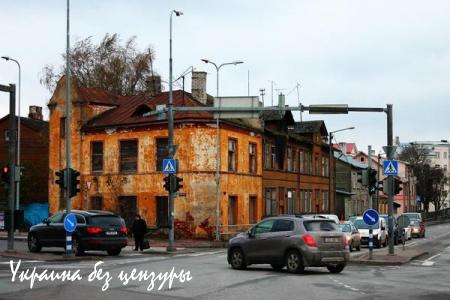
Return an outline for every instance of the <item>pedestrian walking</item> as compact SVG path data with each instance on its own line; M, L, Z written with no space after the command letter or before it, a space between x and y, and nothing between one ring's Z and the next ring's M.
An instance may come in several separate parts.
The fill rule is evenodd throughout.
M144 249L143 243L144 241L144 237L147 231L147 225L145 221L146 220L143 220L139 214L136 214L135 219L132 226L132 232L134 237L135 243L135 247L134 251L138 251L140 249L142 252Z

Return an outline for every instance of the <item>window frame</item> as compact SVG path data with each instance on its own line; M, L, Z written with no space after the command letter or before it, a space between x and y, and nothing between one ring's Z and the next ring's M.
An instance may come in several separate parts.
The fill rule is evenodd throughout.
M257 159L256 161L257 153L257 147L256 143L250 142L249 145L249 173L252 174L256 174L257 172ZM252 149L252 147L254 152L252 153L251 154Z
M157 172L162 172L163 170L163 160L168 157L168 150L167 147L164 151L164 149L159 150L158 145L160 145L161 140L166 142L166 147L168 144L168 138L166 137L156 137L155 140L155 150L156 154L155 156L156 160L155 164L156 164L155 168ZM160 156L161 154L161 158Z
M119 173L124 174L134 174L138 173L139 165L138 163L139 159L139 140L136 138L132 139L127 139L119 140ZM123 163L122 147L122 143L126 143L127 142L135 142L136 144L136 150L135 169L133 170L124 170L123 167Z
M238 143L237 139L233 138L228 138L228 148L227 146L228 152L228 171L231 172L237 172L238 158ZM230 146L231 144L229 143L233 143L234 145L233 153L232 151L231 153ZM233 161L230 159L231 158L230 153L234 154L232 155Z
M104 170L104 141L91 141L90 145L91 147L91 173L100 174L102 174ZM100 170L96 169L94 169L94 144L101 144L101 168Z

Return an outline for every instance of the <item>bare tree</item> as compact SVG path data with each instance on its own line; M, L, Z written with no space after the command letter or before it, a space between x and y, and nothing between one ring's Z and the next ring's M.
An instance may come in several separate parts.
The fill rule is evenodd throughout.
M75 77L80 85L84 87L97 87L108 91L117 95L131 95L143 92L154 92L154 87L150 84L152 76L156 76L153 71L152 63L154 58L154 51L149 47L140 52L136 46L136 36L129 38L122 46L118 34L106 34L102 41L96 46L92 41L92 37L90 37L77 41L70 51L71 55L71 75ZM52 92L56 86L58 79L66 73L65 62L57 69L54 66L46 65L43 69L40 83ZM65 53L61 55L65 61Z
M421 196L426 212L428 209L431 202L434 206L436 211L439 211L443 207L447 194L445 190L445 186L448 182L448 179L441 168L437 168L431 167L429 158L430 152L428 148L418 145L413 144L403 147L398 157L401 160L407 161L412 166L414 174L417 179L417 195Z

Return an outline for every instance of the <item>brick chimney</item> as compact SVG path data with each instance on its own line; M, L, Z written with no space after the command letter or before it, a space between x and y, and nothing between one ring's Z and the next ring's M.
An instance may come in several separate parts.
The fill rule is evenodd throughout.
M38 106L29 106L29 113L28 117L35 120L39 120L42 121L43 119L42 111L42 107Z
M207 73L202 71L193 71L192 74L192 87L191 89L192 97L202 103L206 105L207 103L206 82Z
M161 78L159 75L155 75L147 78L146 83L147 90L149 95L152 96L156 95L160 93L161 93Z

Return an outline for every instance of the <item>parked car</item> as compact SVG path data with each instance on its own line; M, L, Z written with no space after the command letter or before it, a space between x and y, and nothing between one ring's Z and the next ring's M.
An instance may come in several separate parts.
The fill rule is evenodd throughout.
M401 232L398 226L397 220L394 216L393 221L393 229L394 237L394 245L397 245L400 241ZM389 215L385 214L378 215L383 218L385 222L387 230L388 239L389 241L389 229L388 216Z
M350 216L352 217L348 217L347 221L353 223L354 223L355 219L356 221L357 216Z
M420 237L424 238L425 236L425 227L424 223L419 221L420 220L412 220L410 224L411 230L411 236L414 237Z
M380 248L382 246L387 246L387 231L385 223L383 218L379 218L378 223L372 226L373 232L372 231L373 237L373 243L374 247ZM364 221L362 217L356 217L354 224L357 229L361 235L361 245L369 245L369 227Z
M317 218L322 218L332 220L337 224L341 223L337 215L331 214L303 214L302 216L306 217Z
M343 233L346 235L348 246L349 244L349 251L351 252L354 248L358 251L360 251L361 243L361 236L358 230L354 225L353 223L347 221L347 222L338 225Z
M422 216L421 213L413 212L409 212L407 213L403 213L400 215L405 215L409 217L410 221L417 220L421 221L420 222L424 221L422 220Z
M412 234L411 225L410 225L403 229L405 232L405 239L407 240L411 240L412 238ZM396 221L398 224L398 218L402 215L404 214L401 214L401 215L397 217ZM401 230L399 230L399 231L401 235ZM409 219L409 214L408 217ZM411 222L411 219L410 220Z
M109 255L119 255L122 248L126 246L128 241L127 236L127 229L124 220L113 213L105 211L89 211L73 210L70 212L75 215L77 222L76 230L72 234L72 251L77 255L81 255L87 250L106 250ZM58 212L41 223L31 227L28 234L28 247L30 252L40 252L43 247L58 247L65 248L66 238L66 233L63 222L66 215L65 211Z
M246 232L240 233L229 241L227 260L233 269L243 269L252 264L270 264L276 271L286 267L290 273L302 273L305 267L327 267L330 272L339 273L344 269L349 259L347 240L334 221L324 218L317 218L298 216L280 216L264 219Z

